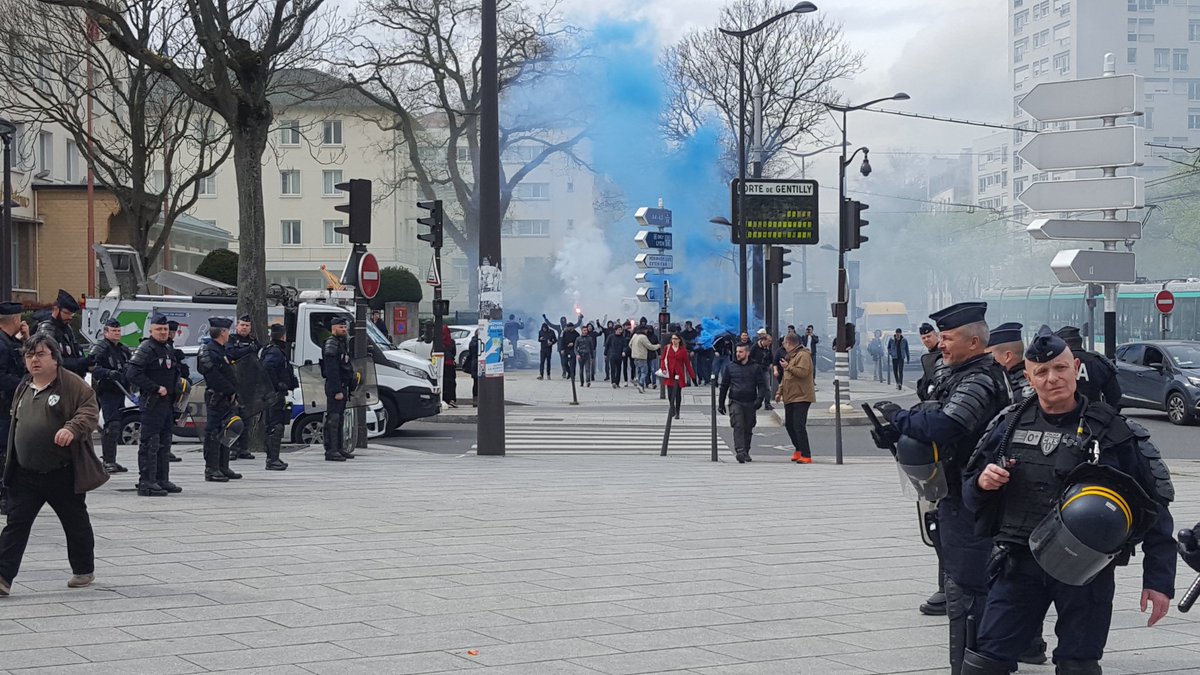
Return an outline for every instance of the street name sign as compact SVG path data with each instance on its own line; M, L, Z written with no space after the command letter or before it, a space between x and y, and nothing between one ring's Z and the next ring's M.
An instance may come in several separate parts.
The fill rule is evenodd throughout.
M1051 262L1052 270L1058 279L1064 283L1131 283L1136 280L1135 267L1135 254L1131 252L1103 250L1084 250L1075 249L1059 251Z
M1130 176L1034 182L1017 197L1031 210L1037 212L1066 212L1097 211L1142 208L1145 204L1144 183L1142 178Z
M1038 133L1017 152L1020 157L1042 171L1050 171L1104 167L1119 167L1142 165L1144 134L1140 127L1129 125L1117 126Z
M1142 227L1139 221L1077 220L1044 218L1032 220L1026 231L1036 240L1087 240L1112 241L1140 239Z
M1144 80L1140 75L1127 74L1083 79L1039 83L1019 102L1018 106L1036 120L1046 122L1125 116L1142 114L1137 105L1143 100Z
M640 207L635 213L635 220L643 226L664 228L672 226L672 211L667 209L660 208Z
M635 274L635 281L639 283L657 283L661 278L661 272L639 272Z
M644 269L668 270L673 268L673 256L669 254L652 254L642 253L635 256L635 263L639 268Z
M642 230L635 237L635 241L640 248L653 248L663 250L668 250L672 249L673 237L671 233L665 232Z
M1155 297L1155 305L1159 312L1165 315L1170 314L1173 310L1175 306L1175 296L1170 290L1164 289L1158 292Z
M732 242L736 244L777 245L810 245L819 243L819 222L818 183L814 180L779 179L747 179L744 198L745 216L743 223L738 207L739 180L735 179L731 184L732 211L733 217Z
M642 302L651 303L658 303L660 294L657 288L643 287L638 289L636 294L638 299Z

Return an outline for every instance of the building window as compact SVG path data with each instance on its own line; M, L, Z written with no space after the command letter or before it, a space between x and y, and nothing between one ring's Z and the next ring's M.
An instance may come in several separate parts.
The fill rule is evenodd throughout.
M512 195L512 200L544 200L549 199L549 183L523 183L518 184L513 190Z
M1157 71L1165 71L1170 69L1170 49L1154 49L1154 69Z
M301 245L301 220L281 220L281 244L285 246L297 246Z
M340 170L323 170L323 195L327 197L337 197L343 193L335 186L343 182L343 172Z
M79 154L78 147L75 141L68 140L66 146L66 167L65 165L66 181L70 183L78 182L80 178L79 167Z
M1050 66L1050 62L1049 58L1044 58L1033 62L1032 67L1032 76L1036 78L1041 76L1047 74Z
M503 161L517 163L527 163L533 161L540 151L539 147L532 145L514 145L505 149L503 153Z
M285 146L296 146L300 145L301 141L300 125L298 120L286 120L281 122L279 130L279 144Z
M1172 70L1176 72L1184 72L1188 71L1188 55L1189 53L1187 49L1175 49L1172 54Z
M1188 99L1192 101L1200 101L1200 81L1193 80L1188 82Z
M344 242L344 235L334 230L344 226L344 221L340 219L328 219L324 221L324 245L342 245Z
M281 186L281 195L288 196L301 196L301 191L300 174L299 170L280 170Z
M209 175L199 180L198 185L199 190L198 195L208 197L216 196L217 192L216 179L215 175Z
M1137 48L1135 47L1133 48L1127 48L1127 63L1130 64L1136 65L1137 61Z
M53 134L49 132L40 132L38 135L38 148L37 150L38 164L39 171L52 172L53 168Z
M339 146L343 144L342 127L342 120L328 120L323 122L322 145L328 145Z
M1032 9L1033 13L1033 19L1036 20L1049 15L1050 9L1050 0L1044 0L1034 5Z
M1060 47L1065 47L1070 45L1071 38L1070 21L1054 26L1052 38Z
M1022 39L1014 42L1013 51L1013 59L1014 63L1020 63L1023 61L1025 53L1028 47L1028 39Z
M1033 35L1032 46L1035 49L1048 45L1050 40L1050 32L1048 29L1037 32Z
M1013 179L1013 194L1018 195L1025 189L1026 185L1027 178L1023 177L1018 177Z
M507 220L502 223L501 236L518 237L549 237L550 220Z
M1024 10L1015 14L1014 13L1013 21L1014 35L1018 36L1022 34L1029 20L1029 10Z
M1062 53L1055 55L1053 59L1053 68L1060 74L1067 74L1070 70L1070 52L1062 52Z
M155 193L161 193L165 188L165 173L161 170L152 170L148 178L148 189Z
M1061 17L1065 17L1070 15L1070 2L1063 1L1059 5L1059 0L1055 0L1057 6L1058 12Z

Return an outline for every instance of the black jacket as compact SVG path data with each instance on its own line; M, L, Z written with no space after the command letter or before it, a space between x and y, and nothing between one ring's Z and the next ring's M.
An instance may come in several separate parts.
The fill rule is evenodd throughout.
M126 365L125 372L127 380L138 388L141 393L141 402L144 406L158 399L157 391L159 387L166 387L169 396L179 392L179 377L173 351L166 343L161 343L151 338L144 338Z
M232 397L236 392L236 382L234 370L227 355L227 347L211 341L201 346L197 359L197 365L199 373L204 376L208 392L222 395L226 397Z
M345 394L354 388L354 370L351 360L348 339L330 335L323 346L321 364L322 375L325 379L325 392L327 396L334 397L339 393Z
M62 352L62 360L61 365L66 369L82 377L86 376L88 370L87 355L82 349L77 342L74 329L69 325L52 318L42 321L37 330L54 338L60 345Z
M548 324L544 324L539 332L538 340L541 346L542 352L549 352L558 341L558 338L553 328Z
M615 332L605 338L605 356L610 359L615 359L623 357L628 351L629 339L624 333L618 334Z
M288 355L289 345L285 342L273 341L264 348L262 355L262 363L268 374L276 392L285 393L297 388L299 384L297 380Z
M88 358L88 362L92 375L92 387L99 394L123 394L120 388L126 385L125 369L132 354L130 349L120 342L114 343L107 339L102 339L93 346Z
M763 367L751 360L744 364L734 360L724 371L720 385L719 400L719 406L724 408L727 396L734 401L745 403L756 403L764 398L767 392L763 375Z
M9 417L14 395L26 372L21 351L22 347L20 342L6 333L0 330L0 419L5 419Z

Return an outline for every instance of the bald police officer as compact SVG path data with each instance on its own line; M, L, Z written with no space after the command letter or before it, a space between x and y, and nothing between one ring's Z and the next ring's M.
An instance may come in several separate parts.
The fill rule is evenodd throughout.
M1079 328L1067 325L1059 329L1056 334L1065 341L1079 363L1077 389L1079 393L1090 401L1101 401L1119 410L1122 392L1113 363L1102 355L1085 349Z
M77 341L75 332L70 323L76 313L80 312L80 306L74 297L60 288L49 318L43 321L38 327L38 331L47 334L58 342L62 351L62 367L82 377L86 376L88 369L88 357Z

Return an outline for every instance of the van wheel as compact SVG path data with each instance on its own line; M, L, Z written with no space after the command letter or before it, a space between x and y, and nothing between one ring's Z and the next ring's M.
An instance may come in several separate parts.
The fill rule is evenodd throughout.
M397 406L394 400L391 396L382 396L380 397L386 416L386 427L383 432L387 434L395 431L401 424Z
M140 415L138 411L130 411L123 414L121 420L122 424L120 442L121 445L138 445L140 441Z
M318 445L323 444L323 430L324 420L323 415L309 415L298 418L292 425L292 442L297 444Z

